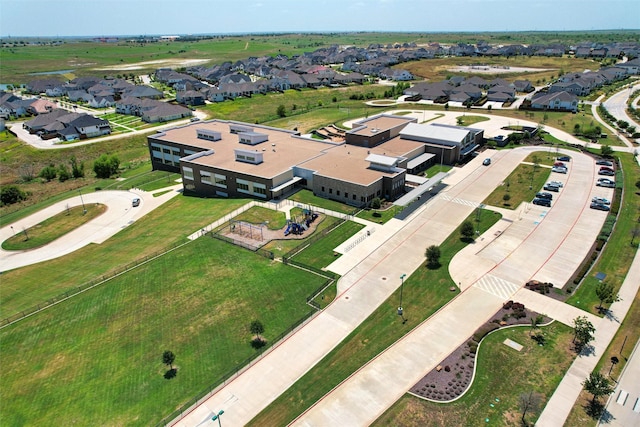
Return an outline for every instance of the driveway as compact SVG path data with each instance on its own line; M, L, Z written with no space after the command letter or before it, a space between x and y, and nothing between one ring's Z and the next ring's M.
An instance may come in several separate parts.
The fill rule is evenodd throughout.
M178 194L183 185L171 186L172 191L155 198L152 193L139 190L123 191L101 191L79 195L59 202L21 220L0 229L0 241L4 241L13 235L34 226L51 217L71 207L97 203L104 204L108 208L106 212L83 225L48 244L42 247L26 251L7 251L0 248L0 264L2 272L48 260L57 258L75 251L91 243L99 244ZM141 199L140 207L132 207L132 200L135 196Z

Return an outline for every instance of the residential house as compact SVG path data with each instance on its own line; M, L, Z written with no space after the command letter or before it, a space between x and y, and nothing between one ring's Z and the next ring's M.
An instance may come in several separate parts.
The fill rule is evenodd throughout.
M187 108L162 102L159 102L156 107L142 113L142 120L148 123L163 122L169 121L192 116L193 114L191 110Z
M563 91L559 92L536 94L531 100L531 108L535 109L546 110L573 111L577 111L578 107L578 98L573 94Z
M190 105L204 105L206 97L202 92L191 90L188 91L180 91L176 92L176 101L181 104Z

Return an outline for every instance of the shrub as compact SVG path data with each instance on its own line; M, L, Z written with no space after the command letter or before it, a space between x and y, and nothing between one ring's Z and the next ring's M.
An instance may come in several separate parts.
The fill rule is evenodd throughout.
M372 216L378 218L382 217L382 214L380 212L376 211L375 210L372 214Z
M498 329L499 327L500 326L493 323L487 323L479 328L473 335L474 342L475 341L479 343L482 339L485 336L492 331Z
M380 209L381 205L381 199L377 197L371 201L371 207L374 209Z
M518 319L526 317L526 314L524 310L514 310L512 314L512 316Z
M6 205L13 204L26 199L27 197L27 193L21 190L18 186L14 185L9 185L1 187L3 188L0 191L0 201L2 205Z
M97 178L108 178L117 173L120 163L119 159L114 155L110 156L106 154L102 154L94 163L94 171Z
M56 178L57 174L57 170L53 165L52 163L41 170L39 176L44 179L48 182Z

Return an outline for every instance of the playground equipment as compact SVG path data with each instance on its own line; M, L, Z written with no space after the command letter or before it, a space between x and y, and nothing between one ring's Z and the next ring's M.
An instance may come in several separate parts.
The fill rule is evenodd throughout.
M252 224L246 222L235 220L230 220L229 225L231 232L256 240L263 240L263 224L258 225Z
M318 218L318 214L315 213L306 209L303 212L305 217L300 220L287 220L287 226L284 232L284 235L287 236L290 234L300 235L304 233L314 221Z

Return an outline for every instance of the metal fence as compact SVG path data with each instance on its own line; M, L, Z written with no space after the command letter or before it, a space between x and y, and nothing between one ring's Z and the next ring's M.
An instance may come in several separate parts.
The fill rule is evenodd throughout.
M250 250L266 258L273 260L274 258L274 253L260 248L243 241L237 240L227 236L225 236L215 232L208 233L208 235L219 240ZM262 242L259 243L262 244Z

